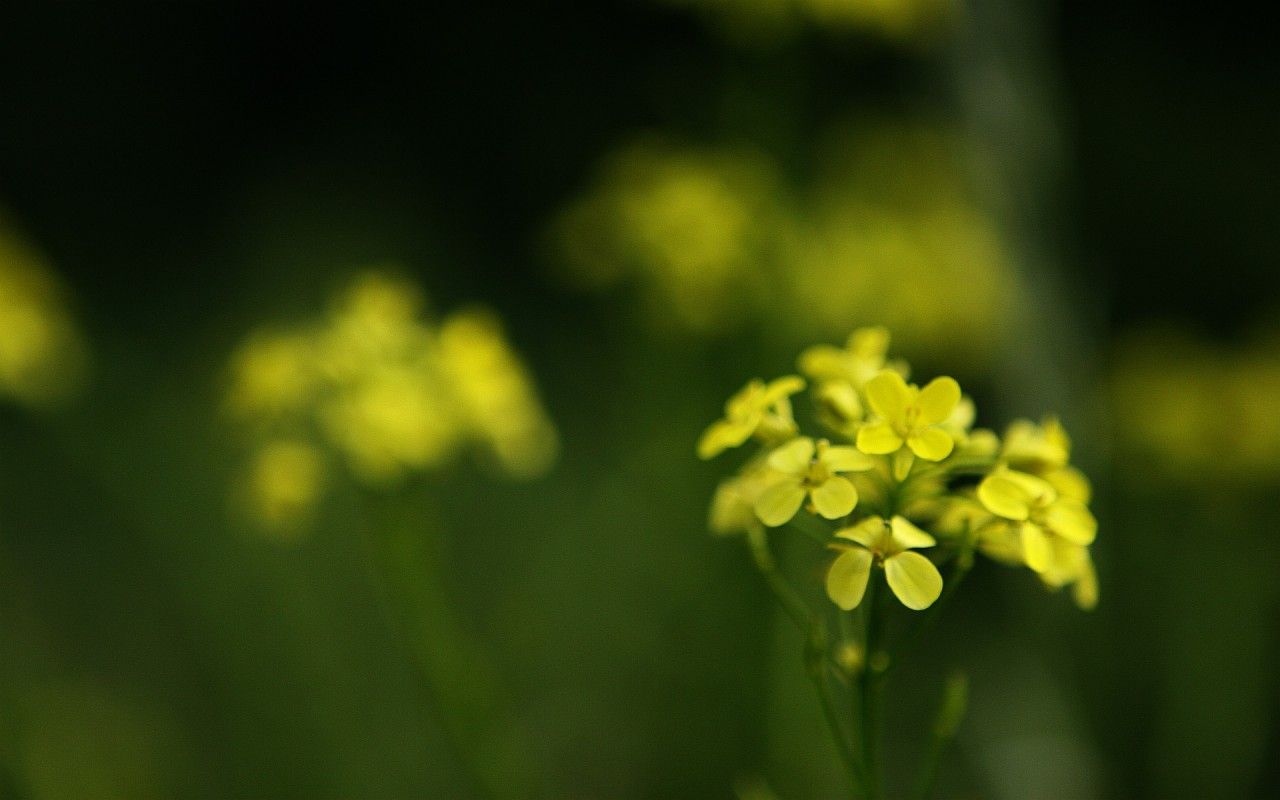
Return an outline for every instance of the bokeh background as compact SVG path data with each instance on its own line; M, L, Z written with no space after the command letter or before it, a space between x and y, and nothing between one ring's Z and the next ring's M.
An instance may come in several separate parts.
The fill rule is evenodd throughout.
M996 798L1271 797L1280 794L1280 505L1280 330L1277 303L1280 62L1269 27L1237 10L1163 4L916 0L638 0L489 7L433 4L9 3L0 28L0 798L429 797L714 798L771 789L783 798L838 797L843 788L796 651L738 541L706 534L706 502L725 465L698 463L692 443L746 378L788 372L800 347L883 322L919 374L952 373L978 400L981 425L1058 410L1098 491L1100 607L1087 614L1018 573L983 564L889 701L891 772L902 773L942 669L970 671L973 703L942 778L944 796ZM416 314L412 332L480 348L479 416L437 449L422 406L358 405L388 443L379 456L355 457L326 412L290 429L279 478L255 460L276 438L234 411L247 345L277 334L324 338L362 275L387 289L374 314ZM528 426L484 425L518 407ZM291 383L266 366L266 391Z

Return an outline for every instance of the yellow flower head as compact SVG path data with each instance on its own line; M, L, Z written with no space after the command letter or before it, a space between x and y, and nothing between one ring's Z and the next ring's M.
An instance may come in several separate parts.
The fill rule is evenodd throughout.
M885 368L890 338L888 330L882 327L866 327L855 330L849 337L845 347L840 348L829 345L817 345L804 350L797 361L801 372L815 381L844 381L859 389Z
M1096 520L1082 501L1061 494L1048 481L1029 474L1005 468L992 473L978 485L977 495L984 507L993 514L1014 524L1009 528L1016 532L1024 561L1032 570L1043 575L1053 568L1054 540L1058 538L1079 546L1087 546L1095 539L1097 528Z
M759 380L753 380L726 402L724 417L708 427L698 442L697 449L700 459L710 459L727 449L742 445L754 435L768 442L782 440L794 435L797 429L793 418L790 396L802 390L806 384L799 376L789 375L766 384Z
M922 610L933 604L941 594L943 582L940 573L929 559L913 550L936 546L934 538L901 516L894 516L889 522L878 516L872 516L854 526L838 531L836 537L856 544L832 543L831 548L842 551L832 564L827 576L826 587L829 598L843 610L850 610L859 605L865 593L873 563L879 563L884 567L886 580L896 597L907 607L914 610Z
M283 531L303 523L310 515L319 497L324 475L323 458L315 447L303 441L291 440L276 440L265 445L256 455L249 474L248 497L248 510L262 525L274 530Z
M936 378L922 389L909 384L895 371L885 370L869 381L865 388L867 400L879 420L860 428L857 438L857 448L863 452L874 455L895 454L894 471L896 479L903 480L910 469L914 455L930 461L940 461L948 456L954 448L953 437L944 426L961 400L959 383L949 377Z
M1071 442L1056 416L1048 416L1039 425L1027 419L1019 419L1010 424L1005 434L1004 446L1001 453L1003 460L1015 469L1040 475L1065 467L1070 459Z
M852 446L830 446L827 441L800 437L780 446L769 455L766 465L775 472L768 488L762 492L754 506L759 520L772 527L783 525L794 517L807 497L817 513L828 519L838 519L852 512L858 501L858 493L852 482L839 474L870 469L876 464Z
M755 511L755 503L766 488L770 488L772 473L761 459L748 465L742 472L723 481L716 488L708 514L708 524L712 532L721 535L744 533L761 526Z

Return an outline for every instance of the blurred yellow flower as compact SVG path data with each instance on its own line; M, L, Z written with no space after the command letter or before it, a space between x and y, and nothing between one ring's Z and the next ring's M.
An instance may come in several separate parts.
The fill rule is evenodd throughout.
M494 315L480 310L456 312L444 321L437 336L442 373L451 389L462 423L472 431L472 435L487 444L503 469L515 476L535 476L545 471L555 457L558 445L556 431L541 407L529 375L507 344L499 322Z
M913 550L936 546L934 538L901 516L894 516L889 522L878 516L872 516L851 527L836 532L835 537L857 544L853 546L838 542L829 546L841 552L829 569L826 582L828 597L843 610L851 610L861 603L866 590L873 562L883 565L887 582L897 598L909 609L921 610L933 604L941 593L943 582L941 575L931 561Z
M773 174L764 160L751 152L700 150L647 141L622 149L606 162L591 190L562 214L555 225L556 238L570 278L584 287L602 289L621 284L633 285L657 325L710 333L728 328L741 319L748 305L744 300L761 282L761 254L773 225L765 222L772 217Z
M502 472L517 478L536 476L549 468L557 449L555 430L541 407L529 375L506 341L496 317L479 309L456 313L437 326L426 314L424 299L415 285L379 271L363 272L337 294L327 317L291 330L253 333L232 356L228 406L241 422L252 423L255 434L277 437L281 434L338 450L358 480L379 486L411 472L442 466L470 445L488 453ZM299 445L264 450L249 483L261 488L250 508L268 524L306 504L289 500L300 496L308 472Z
M914 455L930 461L940 461L950 454L954 446L954 439L943 425L949 420L961 398L961 391L956 381L948 377L936 378L922 389L906 383L900 374L886 369L866 384L866 393L869 404L880 419L859 429L857 437L857 446L862 452L875 455L894 454L894 475L899 480L905 478L911 467Z
M323 459L317 448L306 442L294 440L275 440L264 445L256 454L249 472L248 497L251 513L270 529L282 531L294 528L310 515L320 495L324 473Z
M771 527L783 525L794 517L807 497L818 514L828 519L838 519L852 512L858 501L858 494L854 484L840 474L872 469L876 463L854 447L832 446L826 441L800 437L778 447L769 454L766 464L775 474L768 479L769 485L758 497L755 504L756 514L763 523Z
M84 342L66 306L61 289L42 256L18 237L0 221L0 395L7 395L22 403L37 406L63 399L78 388L82 376L85 358Z
M228 397L228 404L232 411L240 415L261 415L272 416L296 410L304 406L317 386L315 343L307 336L296 333L271 333L264 332L251 336L231 357L231 386Z
M697 450L699 457L705 460L714 457L727 449L740 446L754 436L767 443L775 443L793 436L797 432L789 397L804 389L805 383L800 377L788 375L766 384L759 380L753 380L726 402L723 418L711 424L699 439Z

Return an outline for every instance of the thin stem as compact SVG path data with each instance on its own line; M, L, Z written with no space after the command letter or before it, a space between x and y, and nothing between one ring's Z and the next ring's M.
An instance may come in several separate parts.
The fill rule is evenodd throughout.
M815 687L828 728L854 790L854 797L862 796L864 779L852 742L841 721L827 676L831 656L826 626L822 619L811 612L801 596L777 569L775 561L769 549L765 532L758 529L748 533L748 544L754 563L786 614L806 636L804 655L806 671Z
M863 602L866 607L866 622L864 644L864 664L859 681L859 712L863 770L865 774L867 800L878 800L881 796L879 755L880 711L880 687L879 652L881 647L883 604L880 599L881 593L876 574L872 573Z
M912 628L908 631L902 644L898 649L898 661L913 652L918 646L925 633L933 627L941 616L943 611L973 566L973 537L967 530L962 539L962 545L956 556L953 567L946 581L941 596L924 612L918 616Z
M931 735L920 774L916 795L919 800L928 800L933 795L942 761L950 744L954 739L960 723L967 709L968 691L968 678L962 673L957 673L950 676L944 685L943 694L931 731Z

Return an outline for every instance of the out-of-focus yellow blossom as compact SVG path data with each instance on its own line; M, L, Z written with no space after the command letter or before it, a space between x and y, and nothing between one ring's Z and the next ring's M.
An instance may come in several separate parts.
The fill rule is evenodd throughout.
M437 467L451 456L454 446L462 435L442 386L429 374L400 366L387 366L373 371L350 385L341 387L317 408L317 416L328 439L346 454L353 469L363 478L374 481L397 479L404 471Z
M850 610L859 605L865 593L873 563L882 564L888 585L903 605L914 610L921 610L933 604L942 592L943 579L930 559L912 550L934 547L937 543L934 538L901 516L894 516L889 522L878 516L872 516L855 525L836 532L836 538L856 543L854 547L838 541L829 546L842 552L828 570L826 585L828 597L842 609Z
M562 215L555 226L560 250L572 278L585 287L602 289L628 283L636 288L656 324L704 332L720 331L739 322L762 284L761 257L775 223L773 170L756 154L743 151L705 151L645 141L622 150L607 162L591 191Z
M1012 523L1017 532L1027 566L1039 574L1051 570L1054 555L1052 539L1058 538L1079 546L1087 546L1095 539L1097 522L1083 501L1076 498L1061 495L1049 482L1029 474L1008 469L1000 469L983 479L977 490L977 497L991 513Z
M317 387L315 343L307 336L296 333L263 333L252 336L231 357L231 385L228 398L229 406L236 414L272 416L297 410L306 404Z
M294 528L310 516L322 490L324 475L324 459L316 447L306 442L294 440L276 440L268 443L257 452L250 468L247 487L250 512L270 529L282 531Z
M840 474L871 469L876 463L852 446L831 446L826 440L815 441L806 437L800 437L778 447L767 457L767 465L776 474L768 480L770 484L760 495L755 504L756 513L760 520L770 527L783 525L796 515L807 496L817 514L828 519L838 519L852 512L859 500L854 484Z
M785 172L760 154L742 151L684 148L649 141L626 147L606 159L597 181L553 223L552 232L560 262L579 285L597 291L630 284L656 326L669 332L717 335L749 321L769 326L775 333L803 337L845 334L850 318L869 318L893 327L905 342L971 361L986 360L1019 325L1022 288L995 223L980 207L968 183L961 138L927 124L872 124L838 128L812 172L821 177L811 184L785 187L777 176ZM849 400L848 392L814 382L836 407Z
M857 436L857 447L865 453L876 455L894 454L894 475L900 481L910 470L914 456L931 461L940 461L948 456L954 448L954 439L942 425L950 418L961 398L960 387L954 379L947 377L936 378L922 389L906 383L899 373L886 369L866 384L866 393L869 404L880 419L859 429Z
M726 479L717 486L709 511L708 522L710 528L715 534L724 535L744 533L760 527L761 523L755 512L755 506L760 496L770 485L771 472L762 461L746 468L739 474Z
M508 345L496 317L479 310L459 312L438 325L428 316L421 292L407 281L377 271L360 274L335 297L330 311L321 321L282 331L252 334L232 358L228 404L239 420L253 424L254 433L270 437L249 480L263 498L284 497L249 504L263 521L273 525L291 510L302 511L304 503L289 501L289 489L303 486L304 461L297 446L283 449L272 444L283 434L317 449L326 446L339 452L359 480L380 485L412 472L443 466L465 448L476 447L489 453L503 472L514 477L531 477L547 470L556 452L556 434L540 404L528 374ZM274 485L267 478L282 475Z
M1174 478L1184 482L1246 486L1275 484L1280 475L1280 414L1275 414L1275 398L1280 396L1280 336L1258 336L1246 344L1229 347L1199 340L1178 329L1161 329L1135 335L1118 349L1109 386L1118 457L1142 467L1123 471L1129 479Z
M711 424L700 438L697 447L699 458L711 459L727 449L740 446L754 436L767 443L775 443L791 437L797 432L789 397L804 389L804 381L796 376L784 376L766 384L759 380L753 380L726 402L723 418Z
M8 229L0 218L0 395L6 395L24 404L39 406L65 398L77 389L82 377L85 358L85 346L68 310L60 287L42 256Z
M557 452L557 437L554 427L541 408L528 373L507 345L500 323L494 315L479 309L453 313L442 325L438 337L439 355L443 374L451 388L464 425L486 444L506 471L517 476L533 476L546 471Z
M798 369L815 382L843 381L860 390L886 367L886 356L890 341L889 331L883 327L877 326L857 329L850 335L844 348L840 348L829 345L815 345L803 351L798 360Z
M851 317L875 320L894 330L896 341L965 361L981 363L1003 343L1017 324L1022 287L996 223L979 205L967 179L962 138L948 131L923 123L866 123L835 129L817 171L821 179L807 189L790 230L781 233L780 296L778 323L806 336L826 336L844 328Z
M1006 428L1002 458L1015 469L1042 475L1065 467L1070 457L1071 442L1056 416L1048 416L1038 425L1026 419L1016 420Z

